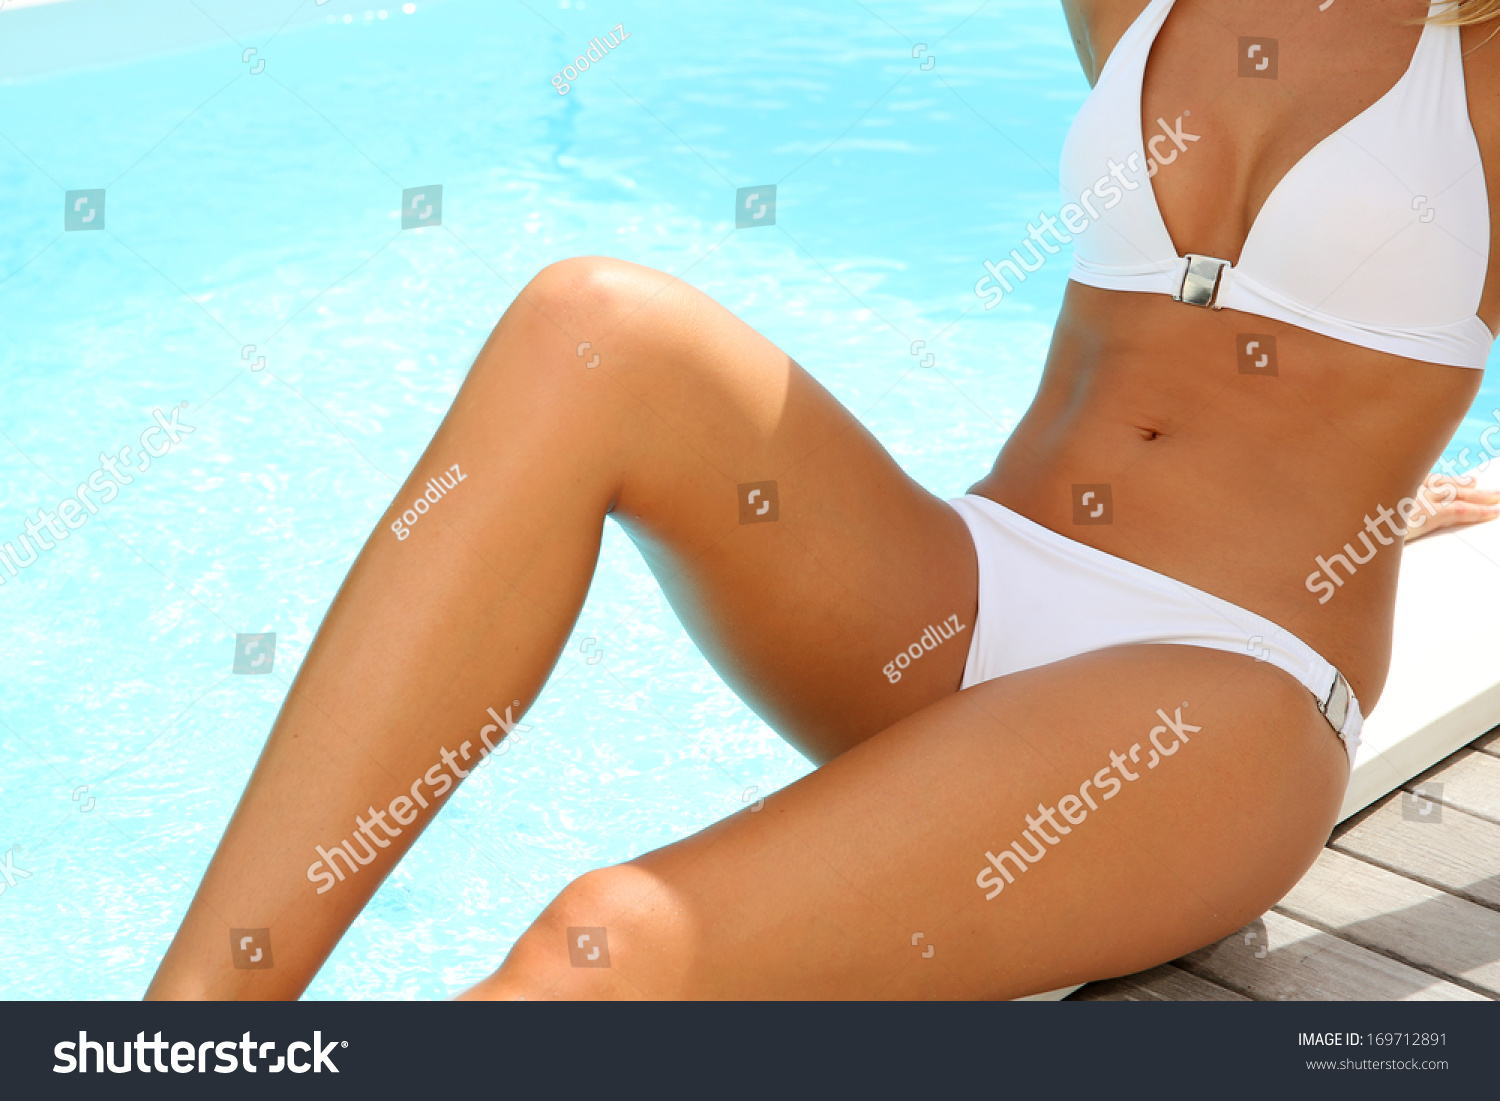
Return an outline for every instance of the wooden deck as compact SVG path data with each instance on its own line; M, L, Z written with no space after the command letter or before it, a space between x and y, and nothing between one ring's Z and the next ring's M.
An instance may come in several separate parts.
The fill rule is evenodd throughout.
M1500 728L1496 728L1339 826L1312 869L1278 905L1244 929L1214 945L1143 973L1087 985L1068 1000L1500 1000Z

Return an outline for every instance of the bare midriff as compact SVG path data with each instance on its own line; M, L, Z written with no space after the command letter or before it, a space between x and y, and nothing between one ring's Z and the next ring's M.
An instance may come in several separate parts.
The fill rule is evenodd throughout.
M1060 534L1187 583L1250 610L1294 633L1343 672L1367 714L1381 694L1389 664L1396 584L1402 548L1399 504L1412 498L1462 420L1479 388L1482 371L1429 364L1372 351L1265 318L1186 305L1163 295L1103 290L1069 282L1037 397L999 454L992 471L971 489ZM1113 516L1109 524L1075 524L1074 485L1108 484ZM1276 376L1241 372L1241 333L1275 336ZM1350 576L1337 562L1331 596L1320 564L1350 545L1360 558L1369 557L1361 533L1376 552Z

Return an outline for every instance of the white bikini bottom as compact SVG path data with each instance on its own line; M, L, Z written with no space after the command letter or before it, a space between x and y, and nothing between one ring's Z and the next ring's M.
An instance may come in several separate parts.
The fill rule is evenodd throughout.
M973 494L948 501L968 525L978 557L978 609L961 688L1110 646L1134 644L1194 645L1249 656L1280 668L1303 684L1345 746L1352 769L1363 723L1359 705L1342 674L1301 639L1259 615L1182 582L1063 536L985 497Z

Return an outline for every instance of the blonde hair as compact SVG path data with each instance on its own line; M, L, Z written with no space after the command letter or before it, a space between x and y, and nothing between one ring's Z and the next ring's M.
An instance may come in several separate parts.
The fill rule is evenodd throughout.
M1432 17L1427 21L1442 25L1466 25L1483 23L1500 16L1500 0L1452 0L1451 6L1446 10Z

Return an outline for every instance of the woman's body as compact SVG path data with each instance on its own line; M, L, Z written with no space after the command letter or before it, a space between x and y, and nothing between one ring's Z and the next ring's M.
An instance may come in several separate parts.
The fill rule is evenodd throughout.
M538 696L586 594L606 513L626 526L704 653L761 716L823 767L752 809L627 865L590 873L568 886L472 997L1013 997L1146 967L1224 936L1274 904L1310 864L1335 820L1350 767L1343 747L1302 683L1252 656L1190 646L1136 645L1088 653L959 691L969 639L932 649L894 684L881 670L932 622L975 628L978 573L973 542L960 515L907 478L856 420L782 353L714 303L669 277L617 261L576 260L544 270L500 321L433 442L351 571L295 683L239 808L148 997L286 997L298 994L436 807L426 809L365 868L319 894L303 873L313 849L349 835L356 818L404 793L447 748L477 741L486 710ZM1325 605L1303 584L1316 556L1337 552L1375 509L1412 495L1472 401L1481 373L1398 358L1262 318L1070 283L1039 395L976 492L1060 533L1232 601L1295 633L1341 670L1368 713L1385 678L1399 543L1379 553ZM1306 3L1179 3L1158 39L1144 85L1143 118L1192 112L1202 142L1151 182L1178 250L1234 258L1265 195L1308 148L1386 91L1409 63L1425 5L1386 0L1384 21L1344 3L1309 16ZM1059 843L993 900L975 882L992 851L1154 727L1158 708L1202 729L1183 752ZM1279 82L1248 82L1191 61L1249 33L1295 42L1318 64L1283 65ZM1085 69L1092 76L1146 1L1064 0ZM1499 46L1467 57L1470 109L1490 179L1500 174ZM469 474L453 500L399 542L387 525L433 476L457 463ZM1233 362L1234 335L1247 329L1278 336L1278 377L1241 375ZM274 970L234 970L223 943L228 928L271 930ZM1109 483L1113 523L1075 526L1073 485ZM568 928L607 928L610 968L572 966ZM777 522L740 524L738 486L776 481ZM1490 278L1478 314L1500 327L1500 280ZM1465 45L1479 45L1489 27L1465 29Z

